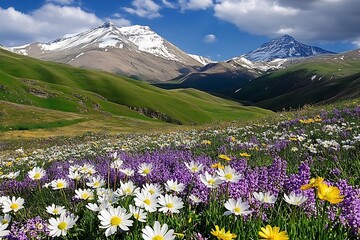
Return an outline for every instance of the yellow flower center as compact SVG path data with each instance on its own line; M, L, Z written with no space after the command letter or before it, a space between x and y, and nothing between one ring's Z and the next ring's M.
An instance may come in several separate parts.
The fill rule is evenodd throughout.
M59 210L58 209L54 209L53 212L54 214L58 214L59 212Z
M240 213L241 212L241 208L237 207L235 207L234 210L235 213Z
M194 166L190 169L194 172L198 171L198 168L195 166Z
M93 186L95 187L93 188L97 188L100 187L100 183L98 182L94 182Z
M62 182L57 182L56 187L59 188L63 188L64 187L64 183Z
M148 168L147 168L143 170L144 175L145 174L149 174L150 173L150 169Z
M149 199L145 199L144 202L145 204L150 205L151 201Z
M140 214L136 213L133 214L133 215L135 219L140 219Z
M58 229L62 230L66 229L67 225L67 223L63 221L64 222L60 222L57 227L58 227Z
M34 175L34 179L40 179L41 178L41 174L39 173L37 173Z
M130 193L132 192L130 188L126 188L128 189L125 189L125 193L131 194Z
M165 238L163 236L157 235L153 237L152 240L165 240Z
M150 189L149 192L152 196L155 192L153 189Z
M229 173L225 175L225 178L230 180L231 178L232 180L233 176L231 173Z
M117 216L113 216L110 221L111 226L119 226L121 224L122 220L121 218Z
M207 182L211 185L213 185L215 182L215 180L213 179L209 179Z
M20 206L16 203L12 203L10 206L11 209L14 210L18 209L19 207Z
M89 198L89 194L86 192L82 194L81 197L83 199L88 199Z
M2 223L3 225L8 223L8 220L4 219L3 218Z
M165 207L169 208L169 209L174 207L172 203L169 203L165 205L167 206Z

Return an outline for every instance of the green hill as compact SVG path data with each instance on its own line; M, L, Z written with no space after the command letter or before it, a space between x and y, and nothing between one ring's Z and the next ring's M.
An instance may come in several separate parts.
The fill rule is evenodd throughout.
M357 50L345 53L327 57L320 57L311 59L302 63L296 64L289 67L255 79L243 87L238 93L237 100L249 102L258 106L270 109L277 110L290 107L297 108L307 104L311 104L331 102L340 99L356 97L360 95L360 55Z
M235 102L226 100L193 89L181 90L164 90L142 82L104 72L75 68L62 64L46 62L0 50L0 98L2 105L0 116L0 122L4 123L4 118L12 115L9 111L5 113L5 103L16 103L24 114L19 122L15 119L4 124L0 130L12 129L18 124L22 125L31 121L25 113L33 111L29 107L35 107L38 112L37 117L42 112L56 111L50 113L46 120L40 119L38 123L40 129L42 123L47 122L49 127L50 122L57 122L59 115L63 116L61 125L67 125L98 118L104 120L108 119L121 118L125 123L136 122L135 126L141 124L152 124L159 125L168 123L185 124L197 124L221 121L254 119L270 112L256 107L245 107ZM64 117L68 114L76 114L75 121L72 117ZM26 128L32 129L32 126L27 126Z

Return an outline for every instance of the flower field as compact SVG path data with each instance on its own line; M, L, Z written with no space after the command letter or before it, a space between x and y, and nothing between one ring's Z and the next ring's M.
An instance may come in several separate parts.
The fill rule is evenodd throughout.
M335 240L360 239L360 106L319 111L317 115L300 117L272 123L256 124L245 127L230 127L218 130L197 130L148 135L130 135L115 139L102 139L91 142L50 147L45 149L27 150L19 149L1 158L0 203L2 213L0 217L0 237L7 239L49 239L56 237L67 239L141 239L149 240L186 239L265 239L279 240L331 239Z

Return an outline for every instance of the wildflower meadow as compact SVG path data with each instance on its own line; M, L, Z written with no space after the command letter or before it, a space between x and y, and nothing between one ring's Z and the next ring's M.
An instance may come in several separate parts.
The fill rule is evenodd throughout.
M129 135L114 139L103 139L92 142L80 143L31 150L19 149L1 157L0 204L2 212L0 219L0 239L135 239L155 240L192 239L196 240L213 239L229 240L233 239L304 240L312 239L331 240L360 239L360 106L322 111L314 115L261 124L254 124L244 127L228 127L221 129L191 130L166 134L140 135Z

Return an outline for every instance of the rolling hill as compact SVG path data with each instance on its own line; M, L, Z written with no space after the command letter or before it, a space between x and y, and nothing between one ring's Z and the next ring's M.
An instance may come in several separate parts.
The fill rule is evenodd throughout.
M240 101L245 101L252 104L266 108L276 110L284 108L297 108L307 104L312 104L329 102L341 99L355 97L360 95L360 49L330 56L321 56L308 59L283 69L260 77L243 86L236 97Z
M106 122L106 119L119 120L127 124L132 121L136 123L132 126L146 124L165 124L169 123L184 124L197 124L220 121L254 119L269 113L269 111L253 107L245 107L237 103L212 96L197 90L189 89L183 89L167 91L153 86L147 83L138 81L104 72L71 67L63 64L43 61L9 52L5 50L0 50L0 99L2 106L0 114L0 122L2 122L2 130L20 129L19 125L31 123L32 117L39 116L38 125L44 124L63 125L75 124L98 119ZM12 112L8 109L12 109L9 104L16 104L16 109L23 109L16 113ZM12 116L20 113L24 113L19 121L15 118L11 121ZM31 129L31 125L24 128ZM34 111L40 113L34 115Z

